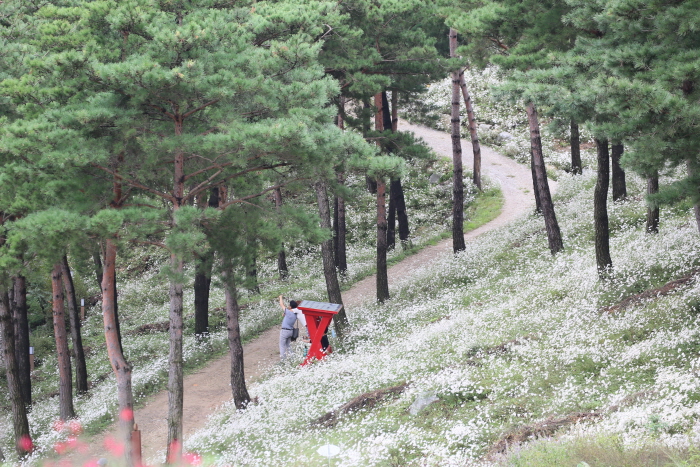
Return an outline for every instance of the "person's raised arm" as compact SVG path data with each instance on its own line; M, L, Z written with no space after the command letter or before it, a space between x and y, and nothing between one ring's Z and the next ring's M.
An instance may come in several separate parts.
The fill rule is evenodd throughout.
M282 295L280 295L279 298L279 306L282 308L283 312L286 308L285 304L284 304Z

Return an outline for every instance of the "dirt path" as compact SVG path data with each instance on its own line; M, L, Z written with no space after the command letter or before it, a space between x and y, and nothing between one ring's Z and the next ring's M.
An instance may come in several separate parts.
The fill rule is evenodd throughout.
M502 213L491 222L464 235L468 241L487 231L505 225L534 207L531 173L529 168L521 165L510 159L482 146L482 173L500 186L506 201ZM204 426L208 417L223 403L231 399L230 382L230 360L228 356L212 362L206 367L184 378L184 428L185 438ZM135 419L142 433L143 458L151 465L163 460L163 453L167 439L168 394L164 391L150 398L146 405L135 412ZM279 325L265 332L258 338L244 346L245 375L248 383L254 382L279 358L278 349ZM390 268L388 272L390 287L399 279L407 277L415 270L434 261L437 256L452 252L452 240L448 239L425 249ZM440 155L452 158L451 139L449 134L401 122L400 129L412 131L422 138ZM371 276L359 282L343 295L345 306L349 309L375 297L375 277ZM110 428L105 435L95 437L91 443L93 456L103 457L107 454L102 447L107 436L115 436L115 430ZM464 165L468 171L472 166L473 155L468 141L463 141Z

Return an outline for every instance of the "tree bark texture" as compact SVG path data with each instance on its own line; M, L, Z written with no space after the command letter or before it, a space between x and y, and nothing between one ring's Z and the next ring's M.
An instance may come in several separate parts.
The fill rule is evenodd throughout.
M390 182L390 198L388 214L387 244L387 248L391 248L395 245L396 229L396 221L398 221L399 238L404 248L408 246L410 231L403 189L400 178ZM391 128L391 132L395 131L393 128L394 123L392 120L387 97L386 92L382 92L383 118L383 129Z
M377 264L376 281L377 301L381 303L390 298L388 283L387 258L387 229L386 206L386 185L383 179L377 177Z
M465 106L467 112L468 124L472 143L473 153L473 182L478 189L482 190L481 177L481 156L480 143L478 137L477 126L471 98L466 85L466 81L464 77L464 69L460 73L460 86Z
M391 250L395 247L396 239L396 200L393 194L392 186L393 180L390 184L389 192L390 194L389 198L389 202L387 210L387 220L386 243L387 251Z
M535 212L541 215L542 211L542 206L540 197L540 193L538 189L537 174L535 163L535 159L532 150L530 151L531 157L531 172L533 183L533 189L535 200Z
M398 131L398 90L392 90L391 97L391 128L393 132Z
M594 192L594 210L595 242L596 260L598 273L601 278L605 278L612 267L612 261L610 256L609 243L609 226L607 208L607 201L609 185L610 157L609 159L608 141L596 139L597 155L597 180Z
M530 130L530 134L533 164L534 166L537 183L534 189L538 191L539 195L548 238L549 247L552 254L556 254L563 249L563 243L554 208L549 188L547 176L543 157L539 123L537 111L533 103L529 103L527 107L527 112Z
M647 200L646 232L651 233L658 233L658 229L660 216L660 209L658 203ZM648 178L647 183L647 195L653 195L659 192L659 184L658 171Z
M328 295L330 303L343 304L342 298L333 255L333 242L330 237L329 239L321 243L321 249L324 273ZM330 213L330 208L328 199L326 186L324 182L320 181L315 183L314 187L316 192L320 219L320 227L325 230L330 232L331 228ZM347 316L343 307L340 312L334 316L334 320L336 331L340 337L347 324Z
M626 186L625 173L620 164L620 160L624 151L624 146L620 143L616 143L611 146L612 179L612 193L613 201L621 201L626 199L627 195Z
M15 341L15 352L17 364L20 389L25 405L29 406L32 404L31 383L31 377L29 350L30 346L29 333L26 279L24 276L19 275L13 278L13 287L14 291L12 304Z
M174 253L170 254L171 274L169 296L170 300L169 319L169 364L168 387L168 416L167 420L168 432L166 451L166 462L171 463L178 463L182 456L183 426L183 293L182 275L184 268L184 261ZM184 196L185 184L184 164L185 154L179 151L175 156L173 167L173 193L172 222L175 226L177 221L176 214L181 205ZM183 118L179 115L175 120L175 134L178 136L182 135Z
M0 332L2 335L6 377L8 386L9 400L12 412L12 419L15 441L15 448L19 457L22 458L27 454L23 447L22 439L30 437L26 408L20 385L19 369L16 358L14 327L12 321L12 312L7 290L2 289L0 292Z
M582 165L580 151L580 140L579 127L577 123L572 119L570 123L570 129L571 133L570 138L571 152L571 156L572 174L577 175L582 174Z
M686 159L686 165L689 177L689 178L693 179L696 174L696 169L691 159ZM697 227L700 233L700 205L698 202L694 202L693 208Z
M257 266L257 242L254 240L250 240L248 245L252 245L251 252L252 250L252 254L246 273L249 285L248 289L251 294L258 295L260 294L260 290L258 281Z
M70 268L66 254L63 255L62 268L63 283L66 294L71 333L71 339L73 346L72 353L76 371L76 389L79 394L87 393L88 389L88 377L85 356L82 341L80 315Z
M99 248L95 248L92 252L92 256L94 264L94 270L97 283L100 288L102 283L103 275L103 265L101 259Z
M211 252L207 252L204 258L198 258L197 270L195 274L193 287L194 295L195 327L194 332L196 336L204 336L208 334L209 330L209 299L211 282L212 262Z
M213 250L208 250L198 259L196 265L193 289L194 295L195 321L195 335L203 336L209 333L209 300L211 284L211 278L214 256ZM208 200L206 206L212 208L218 208L219 204L219 191L218 187L213 187L210 191Z
M466 249L464 237L464 197L462 152L460 134L460 115L459 111L460 103L460 71L455 69L452 73L451 129L451 134L453 153L453 204L452 211L453 223L452 228L453 250L455 253ZM457 33L455 29L450 29L449 36L450 57L456 57L457 39Z
M130 465L133 454L131 450L131 437L134 426L133 408L134 404L132 386L132 367L125 359L117 330L117 318L115 312L116 298L115 294L117 245L115 240L108 238L105 242L105 258L103 276L101 287L102 293L102 307L103 321L108 357L116 378L118 395L120 441L124 444L127 465Z
M346 240L347 236L346 219L346 209L345 200L341 197L337 197L337 215L333 217L337 220L334 224L335 235L334 238L335 242L334 244L335 248L334 253L335 263L339 272L344 275L347 271L347 249ZM343 115L345 115L345 97L340 96L340 111L337 124L340 129L344 131L344 124ZM344 163L337 169L337 180L339 185L345 185Z
M112 293L114 304L114 308L113 312L115 317L115 325L116 333L120 347L122 346L122 340L120 328L118 308L118 294L116 278L112 281L114 289ZM95 268L95 272L98 284L100 288L102 287L103 277L103 266L101 258L100 252L101 248L94 250L92 254ZM115 198L113 204L117 209L120 206L121 192L121 185L117 179L115 179L114 188Z
M346 217L346 211L345 200L341 197L336 197L337 202L336 206L337 208L334 217L335 221L334 228L335 232L334 241L335 249L334 253L335 263L339 272L344 275L347 271L347 247L346 240L347 236ZM343 185L345 181L345 177L343 172L338 172L337 177L338 183Z
M52 297L53 325L56 344L58 371L59 369L59 416L61 420L67 420L75 417L75 413L73 405L71 361L65 322L65 314L64 299L62 277L62 265L60 261L54 265L51 277L52 279Z
M392 199L395 199L396 213L398 222L399 238L404 248L410 247L410 232L405 200L403 187L400 179L392 180L390 187Z
M184 393L183 382L183 285L179 279L171 278L170 283L169 338L168 418L168 440L166 458L169 463L175 463L181 458L182 452L183 426L183 397ZM171 268L175 277L180 277L184 269L184 262L174 254L171 254Z
M284 279L288 278L288 267L286 259L286 253L284 248L284 244L283 242L279 251L278 250L277 260L278 272L280 279L284 280ZM281 214L281 209L283 201L281 189L282 188L278 187L274 191L274 195L276 210L279 216L280 212ZM282 228L282 224L278 224L278 228Z
M228 343L231 357L231 369L230 380L233 398L236 408L241 409L245 408L250 401L250 397L246 387L244 371L244 359L242 343L240 334L239 317L240 311L237 299L237 293L232 268L229 263L226 273L226 282L225 293Z

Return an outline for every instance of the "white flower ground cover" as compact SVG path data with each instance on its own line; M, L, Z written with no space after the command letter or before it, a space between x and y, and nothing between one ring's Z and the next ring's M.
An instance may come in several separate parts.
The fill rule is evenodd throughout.
M143 325L166 322L169 310L166 279L159 272L162 265L167 263L167 255L156 247L126 251L118 257L119 310L125 355L133 365L132 383L136 403L151 394L167 382L168 336L164 331L130 332ZM439 237L449 226L451 186L429 183L424 164L429 164L429 171L449 178L449 164L441 161L423 161L409 165L409 170L403 180L412 232L411 242L416 247L424 246ZM75 410L81 425L91 432L116 420L117 395L115 378L107 358L100 302L88 312L82 327L83 341L92 343L88 359L88 373L90 380L99 380L86 396L74 396ZM288 246L290 277L287 283L277 281L276 256L258 262L258 274L263 294L274 296L283 292L286 296L322 300L327 298L318 245L299 243ZM347 252L349 269L344 279L349 284L374 270L376 250L372 234L376 235L375 197L364 189L364 177L350 174L347 185L355 186L356 195L347 205L349 243ZM210 325L219 329L212 332L206 341L195 339L192 332L186 331L183 344L183 359L189 367L200 365L226 351L227 339L223 309L226 300L221 286L214 277L210 297ZM42 397L33 404L29 420L35 450L26 463L32 464L53 453L55 444L64 440L69 433L53 430L59 411L57 397ZM279 311L273 300L249 296L241 313L241 334L245 340L278 323ZM58 378L56 358L52 353L41 357L43 361L35 375L34 394L56 390ZM11 462L14 453L12 429L8 417L0 417L0 435L3 451ZM194 300L192 286L184 288L185 321L191 325ZM468 204L474 200L476 190L469 183L466 195ZM403 255L399 247L389 253L389 259ZM142 271L136 277L128 272L130 268ZM191 282L193 270L187 274Z
M510 428L574 412L600 411L602 418L575 427L579 434L601 432L618 434L629 444L653 440L677 447L694 442L700 409L700 327L697 302L700 285L695 281L667 296L614 313L601 312L602 307L617 303L624 297L689 273L699 264L700 238L689 212L665 216L658 236L644 233L642 198L610 206L614 272L606 283L598 281L592 239L592 189L595 174L586 172L583 176L563 179L556 207L567 250L552 258L548 251L541 218L531 216L469 244L466 253L443 258L411 279L386 304L349 310L353 330L346 348L320 363L305 367L287 366L250 390L259 402L242 412L225 406L209 425L186 443L187 449L206 454L217 465L327 465L316 450L329 442L342 450L330 463L341 466L406 465L476 465L501 433ZM342 417L335 428L319 428L311 422L363 393L404 383L411 382L407 390L396 398ZM439 400L414 416L408 412L416 397L435 395ZM627 188L633 193L640 193L641 183Z

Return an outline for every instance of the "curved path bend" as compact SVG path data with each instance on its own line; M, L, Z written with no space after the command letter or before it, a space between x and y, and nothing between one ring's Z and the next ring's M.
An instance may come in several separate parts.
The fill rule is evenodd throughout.
M470 241L485 232L503 226L534 208L534 201L530 168L497 153L488 147L482 146L482 174L500 185L505 201L501 214L490 222L466 234L465 240ZM231 400L230 379L230 358L226 356L216 360L197 372L186 376L184 380L184 430L185 438L204 426L209 416L223 403ZM151 464L161 461L167 438L168 391L163 391L154 396L142 407L135 411L135 418L142 435L143 459ZM249 384L260 378L272 364L279 360L278 347L279 325L264 332L257 338L244 346L245 376ZM446 239L436 245L427 247L390 268L388 272L390 286L405 278L418 268L431 263L438 257L452 251L452 239ZM441 156L452 158L452 142L449 134L424 127L401 122L400 129L412 131L421 138ZM343 295L345 306L350 308L375 298L375 276L370 276L357 283ZM113 426L106 433L93 438L91 444L91 454L100 457L106 456L103 439L116 433ZM462 140L464 166L468 171L474 164L470 141Z

